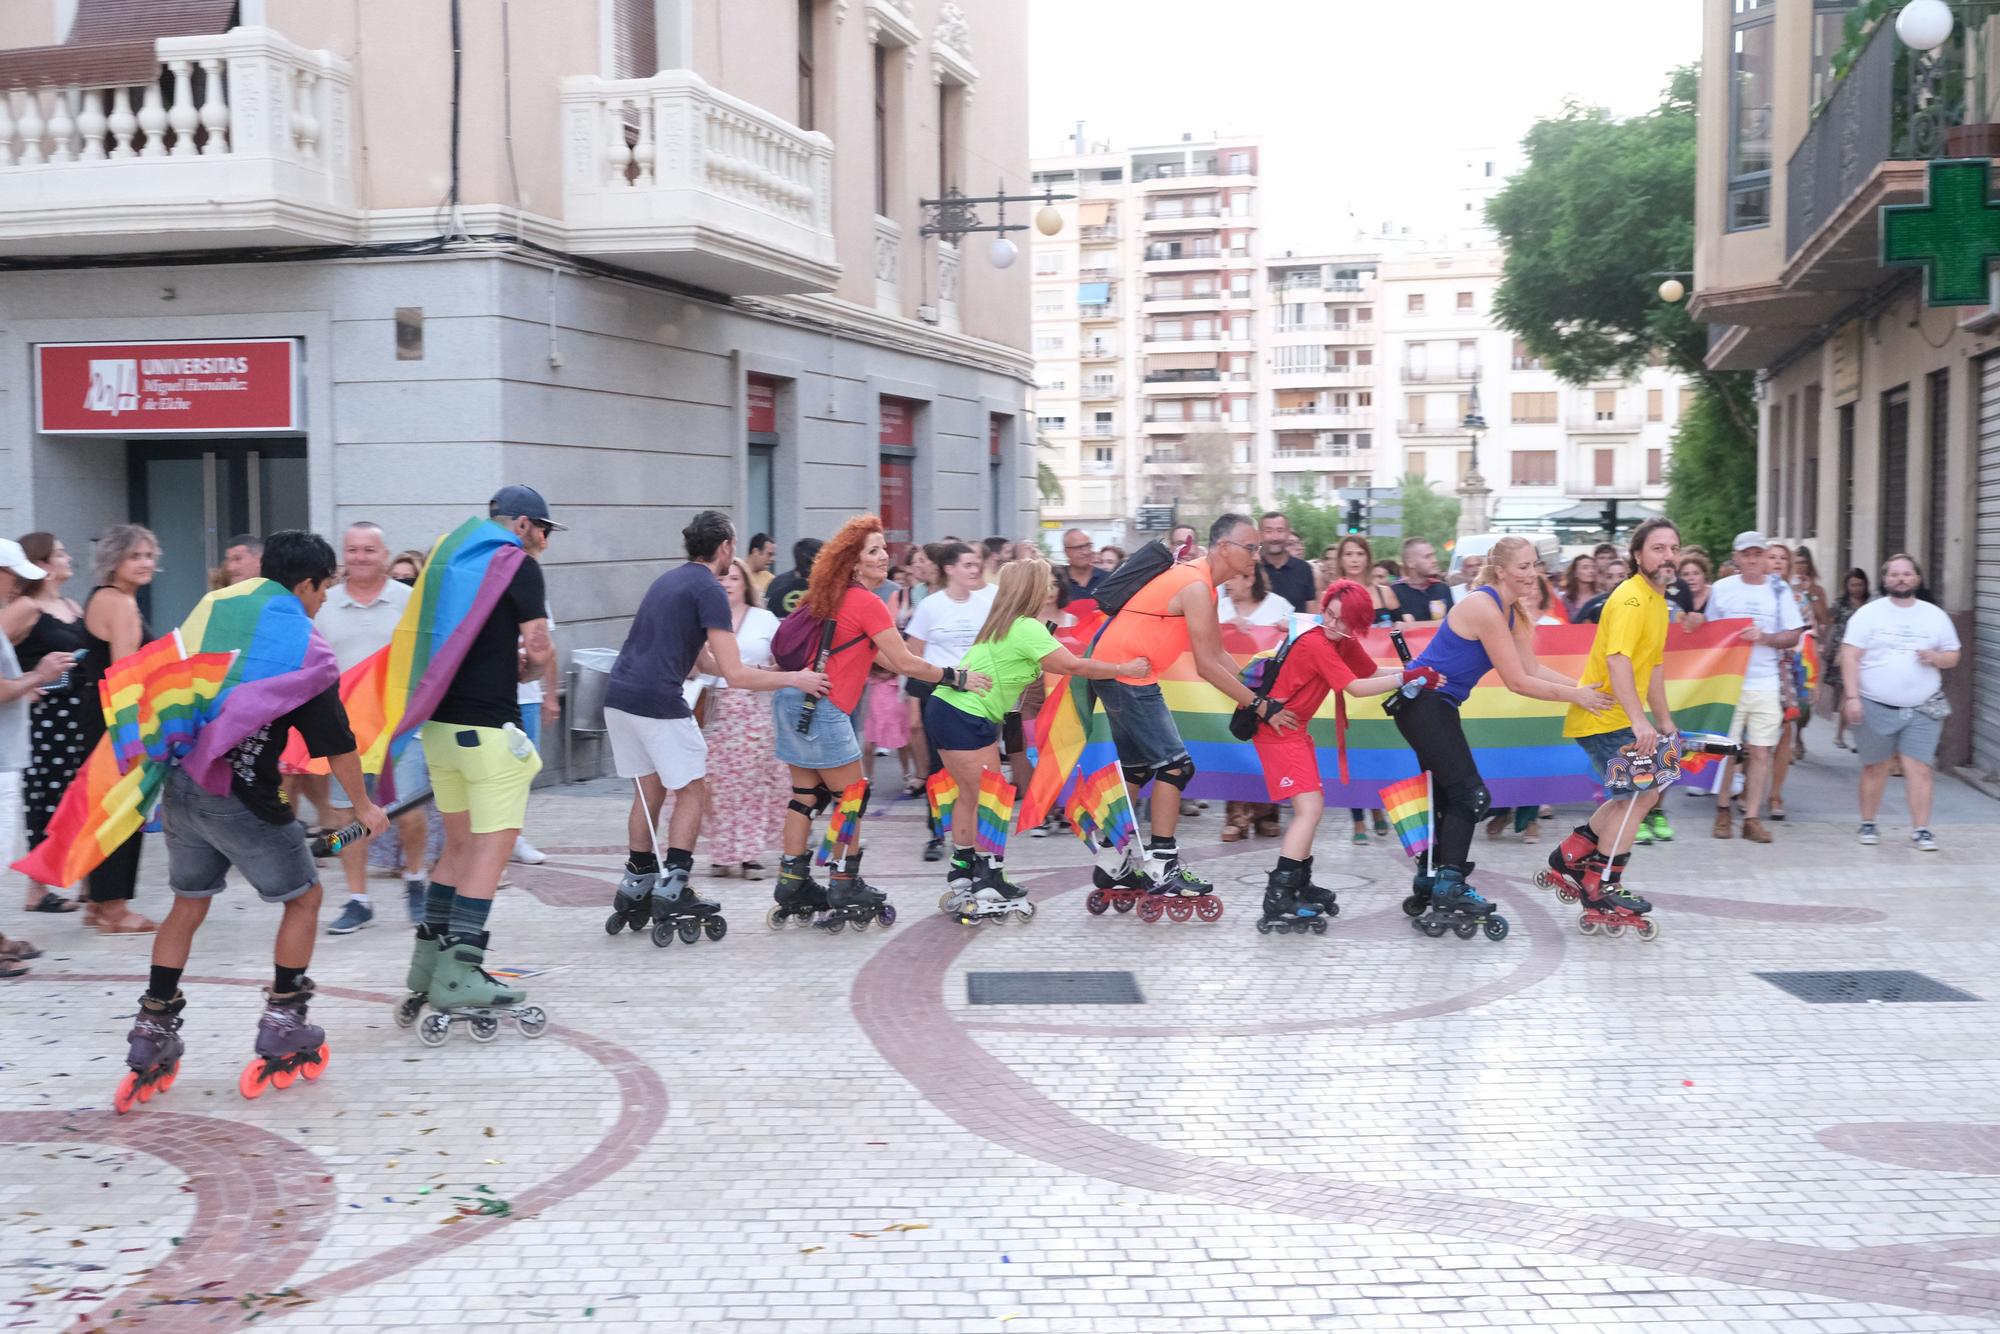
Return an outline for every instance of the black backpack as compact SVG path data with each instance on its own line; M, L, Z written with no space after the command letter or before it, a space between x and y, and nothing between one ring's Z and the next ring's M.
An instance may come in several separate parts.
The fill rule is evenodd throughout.
M1255 736L1258 725L1257 706L1270 696L1292 648L1301 636L1295 636L1284 644L1274 656L1256 659L1244 669L1241 678L1253 690L1254 700L1251 705L1237 706L1232 712L1228 725L1231 736L1240 741L1251 741Z
M1136 550L1100 584L1092 599L1107 618L1119 612L1138 591L1160 575L1172 569L1176 563L1173 553L1163 539L1153 539Z

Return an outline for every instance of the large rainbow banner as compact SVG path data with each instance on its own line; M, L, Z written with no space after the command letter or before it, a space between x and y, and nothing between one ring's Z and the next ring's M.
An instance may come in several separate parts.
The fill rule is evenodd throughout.
M1592 801L1600 788L1579 745L1561 735L1565 706L1514 695L1490 672L1473 691L1461 711L1468 740L1495 808ZM1163 693L1198 769L1187 795L1212 799L1261 802L1269 799L1255 749L1228 734L1231 701L1197 675L1191 655L1184 655L1160 676ZM1669 705L1683 730L1728 733L1750 649L1736 637L1745 621L1710 622L1692 633L1677 626L1670 629L1665 660ZM1347 700L1349 782L1340 782L1334 732L1335 699L1330 696L1310 724L1329 807L1380 808L1382 788L1419 772L1414 754L1381 708L1381 697ZM1084 714L1092 699L1089 682L1052 677L1036 734L1040 762L1020 806L1024 823L1043 817L1074 775L1116 763L1104 711ZM1573 680L1583 672L1597 626L1537 626L1534 643L1538 661ZM1225 625L1222 644L1241 666L1298 633L1316 629L1319 618L1296 614L1290 627L1240 631ZM1381 667L1398 664L1386 627L1371 627L1362 644ZM1422 654L1437 626L1402 626L1413 656Z

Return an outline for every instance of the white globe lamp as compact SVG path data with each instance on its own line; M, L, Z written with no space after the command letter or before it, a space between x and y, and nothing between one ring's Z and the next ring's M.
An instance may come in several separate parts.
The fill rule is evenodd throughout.
M989 254L990 261L995 268L1003 270L1010 268L1018 257L1018 246L1005 236L994 239Z
M1658 297L1667 304L1675 304L1681 301L1685 295L1685 286L1677 279L1669 278L1661 283L1658 289Z
M1895 21L1896 34L1907 48L1928 52L1941 47L1950 37L1955 24L1955 16L1945 0L1910 0L1899 13Z
M1034 224L1040 234L1052 237L1058 235L1063 227L1063 216L1060 210L1051 205L1046 205L1037 211Z

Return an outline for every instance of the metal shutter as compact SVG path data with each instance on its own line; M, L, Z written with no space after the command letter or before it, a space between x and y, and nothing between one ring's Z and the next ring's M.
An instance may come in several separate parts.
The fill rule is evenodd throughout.
M649 78L658 71L655 7L654 0L615 0L613 12L612 57L613 68L610 77L617 79Z
M1989 773L2000 773L2000 353L1982 359L1979 366L1979 408L1977 508L1975 529L1973 683L1973 753L1976 766Z

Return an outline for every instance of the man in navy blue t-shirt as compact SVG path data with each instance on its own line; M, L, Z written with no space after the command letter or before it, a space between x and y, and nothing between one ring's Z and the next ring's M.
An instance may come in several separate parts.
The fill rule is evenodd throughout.
M683 687L705 648L712 655L717 671L731 687L769 691L791 686L815 697L825 692L826 677L814 671L780 672L743 666L737 644L731 611L718 577L735 558L733 524L724 514L711 510L698 513L683 531L689 562L658 577L646 593L612 670L605 700L606 729L618 776L635 780L638 788L628 822L628 863L615 900L618 911L635 915L650 898L653 919L712 915L717 907L696 897L688 883L704 805L707 744L687 702ZM654 839L654 822L669 789L679 796L669 827L664 887Z
M1095 547L1088 533L1074 528L1063 534L1063 550L1067 565L1057 571L1058 606L1066 606L1074 599L1087 598L1094 599L1098 589L1110 573L1095 565Z

